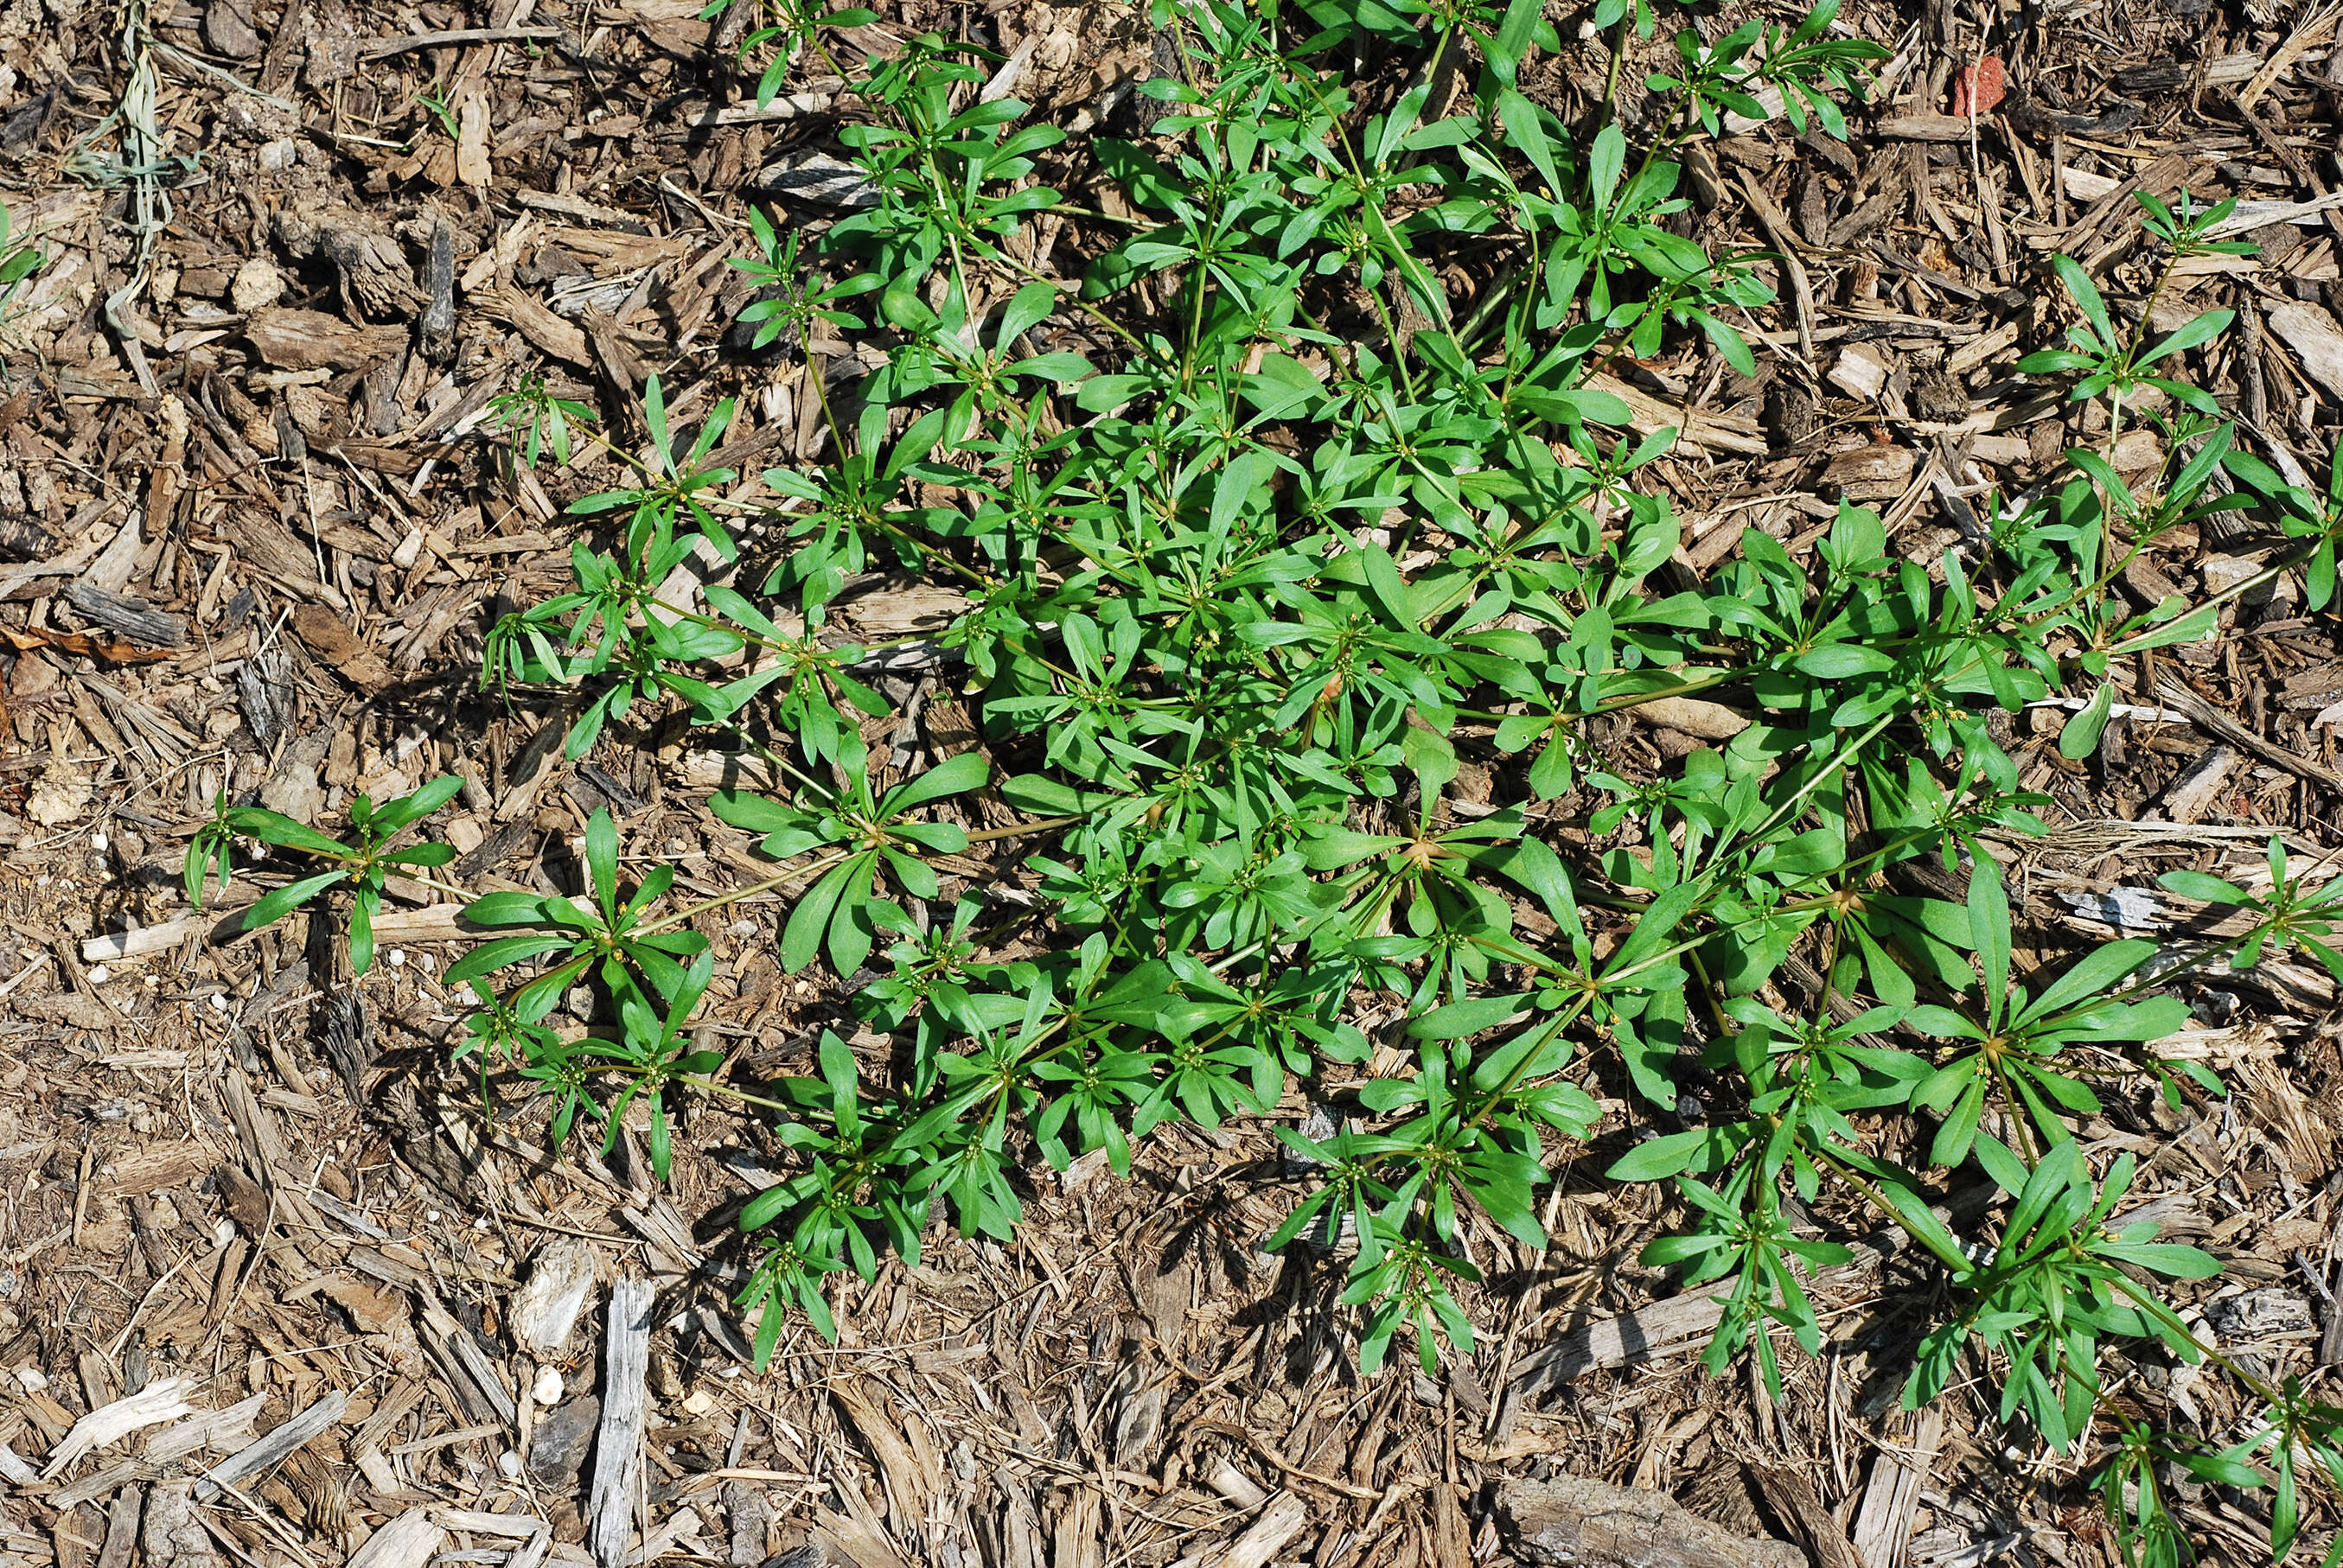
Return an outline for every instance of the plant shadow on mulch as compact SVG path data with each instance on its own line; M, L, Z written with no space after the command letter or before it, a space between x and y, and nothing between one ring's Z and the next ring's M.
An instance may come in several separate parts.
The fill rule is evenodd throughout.
M1676 1215L1599 1172L1644 1129L1614 1114L1547 1202L1545 1253L1478 1226L1473 1352L1360 1378L1341 1244L1263 1252L1299 1185L1262 1121L1158 1133L1122 1182L1095 1156L1024 1175L1029 1222L1013 1247L931 1229L921 1258L839 1286L835 1346L794 1322L760 1374L732 1302L750 1257L732 1221L788 1164L759 1121L724 1101L690 1105L670 1181L653 1182L639 1126L551 1148L546 1103L508 1081L485 1106L457 1045L449 907L394 897L376 971L355 985L334 932L300 922L232 940L181 890L180 854L222 789L307 819L459 773L454 876L469 887L574 890L585 819L609 809L629 869L670 862L695 896L759 877L749 842L701 809L744 765L677 729L618 729L581 762L561 759L562 711L478 690L478 656L498 615L558 590L578 525L561 507L615 477L606 457L520 472L482 422L488 397L534 369L616 421L655 370L680 422L741 397L726 462L805 460L820 443L803 367L733 342L747 209L837 144L830 91L797 78L763 110L696 0L396 5L367 0L206 0L147 13L170 189L125 337L101 302L143 265L126 192L76 177L76 151L124 93L117 20L66 0L0 5L0 201L49 259L0 324L0 917L14 938L0 966L0 1568L252 1565L585 1561L597 1429L630 1392L645 1421L640 1559L1078 1566L1214 1562L1278 1493L1300 1500L1277 1559L1341 1568L1511 1561L1492 1499L1506 1479L1570 1473L1656 1488L1743 1534L1798 1538L1831 1563L2104 1563L2113 1551L2075 1468L2000 1425L1986 1376L1926 1416L1896 1403L1938 1278L1843 1214L1812 1215L1821 1233L1877 1242L1816 1282L1826 1353L1786 1357L1787 1399L1696 1366L1715 1309L1635 1259ZM1705 436L1660 467L1687 524L1681 568L1704 572L1753 528L1806 551L1841 498L1880 508L1903 556L1940 553L1971 498L2052 477L2082 416L2014 375L2045 320L2044 257L2125 243L2135 193L2219 192L2290 206L2217 280L2245 317L2212 382L2264 449L2315 470L2343 407L2336 183L2343 27L2306 2L2169 8L2112 0L2007 19L1968 5L1850 5L1845 20L1896 51L1847 148L1765 125L1692 168L1704 236L1797 253L1814 286L1762 315L1772 352L1749 378L1694 352L1640 372L1651 398L1700 405ZM2204 710L2139 691L2087 763L2058 755L2055 709L2018 719L2026 786L2055 798L2050 838L2010 846L2020 932L2046 952L2125 928L2123 890L2181 865L2237 874L2277 831L2306 859L2335 849L2343 673L2332 631L2282 580L2158 667ZM2335 988L2321 974L2273 965L2199 1000L2197 1045L2236 1085L2227 1102L2117 1102L2081 1129L2094 1151L2133 1151L2166 1230L2225 1259L2200 1318L2268 1372L2320 1374L2338 1362ZM1117 5L955 6L912 0L842 43L850 61L933 27L1023 62L1016 93L1055 124L1141 130L1132 86L1160 65L1144 18ZM852 1030L844 991L779 971L779 900L759 896L706 923L720 964L701 1037L749 1091L806 1067L821 1030ZM2144 607L2187 583L2217 590L2271 546L2218 519L2165 536L2128 584ZM42 1466L82 1414L145 1390L185 1411L51 1475ZM950 607L877 575L839 602L865 641L930 627ZM639 1388L607 1387L609 1281L657 1287ZM2110 1396L2223 1430L2229 1391L2143 1363ZM2258 1500L2184 1485L2183 1517L2212 1552L2258 1552ZM1584 39L1524 74L1524 87L1575 114L1601 95L1602 44ZM186 1478L311 1412L316 1435L216 1496L189 1498ZM451 348L436 359L410 332L443 232L459 280ZM890 673L930 738L968 719L935 664ZM1994 52L2009 95L1974 122L1951 115L1963 67ZM1685 740L1621 720L1598 737L1632 761ZM865 367L843 343L817 356L842 391ZM1100 247L1070 226L1060 265Z

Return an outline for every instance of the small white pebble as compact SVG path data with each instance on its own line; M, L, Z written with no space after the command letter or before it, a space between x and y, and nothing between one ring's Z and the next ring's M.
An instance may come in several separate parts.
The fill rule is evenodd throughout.
M721 1378L729 1379L737 1378L740 1373L742 1369L737 1364L726 1364L720 1371L719 1374Z
M49 874L43 874L37 879L36 886L44 888L49 886L53 879Z
M263 256L246 259L235 275L230 286L230 302L236 311L248 313L263 309L277 303L285 292L286 281L283 274Z
M29 1364L16 1370L15 1376L26 1392L38 1393L46 1390L50 1385L49 1380L39 1369Z
M109 838L103 830L91 833L89 843L92 850L103 854L109 847Z
M87 976L92 985L102 985L106 983L110 977L110 972L105 964L92 965L87 971Z
M515 1451L508 1450L499 1453L497 1462L498 1470L502 1476L508 1480L517 1478L520 1473L521 1463L518 1454Z
M394 968L403 968L407 961L407 955L403 950L392 949L387 955L389 965Z
M727 928L727 935L736 938L748 938L759 934L759 927L756 920L744 918L734 922Z
M716 1401L714 1396L703 1389L694 1391L682 1402L682 1408L686 1413L696 1417L704 1414L715 1406Z
M436 959L434 955L427 951L417 954L417 960L420 968L427 973L436 972Z
M437 1210L427 1210L427 1222L437 1224L441 1221L441 1214Z
M236 1238L236 1227L234 1221L223 1215L216 1222L213 1229L216 1246L224 1247Z
M210 1006L216 1010L224 1014L230 1010L231 1005L225 992L213 992L208 999Z
M530 1397L538 1407L549 1409L560 1402L564 1390L564 1382L560 1371L550 1365L539 1365L530 1388Z

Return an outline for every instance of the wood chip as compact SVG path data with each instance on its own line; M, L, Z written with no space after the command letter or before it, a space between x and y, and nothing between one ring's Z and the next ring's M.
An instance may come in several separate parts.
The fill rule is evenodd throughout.
M1806 1554L1787 1543L1741 1536L1693 1513L1660 1492L1617 1487L1587 1478L1563 1476L1544 1483L1523 1480L1501 1482L1497 1493L1497 1513L1510 1528L1516 1560L1533 1564L1572 1564L1578 1568L1808 1568Z
M648 1415L648 1364L655 1289L649 1280L625 1275L612 1285L607 1313L601 1413L588 1506L588 1544L600 1568L629 1568L638 1503L642 1489L642 1441Z
M488 1513L477 1510L448 1508L436 1508L431 1511L433 1520L449 1532L485 1534L510 1539L528 1539L546 1528L546 1522L533 1515L519 1513Z
M270 1467L316 1438L341 1419L348 1405L347 1395L337 1390L282 1423L267 1435L213 1468L195 1483L195 1496L206 1503L220 1494L224 1488Z
M456 157L458 178L463 184L478 189L487 187L493 178L488 148L488 106L481 89L477 85L463 96L458 110L459 128Z
M1839 354L1828 376L1831 383L1852 397L1866 402L1877 401L1885 387L1894 368L1885 354L1869 344L1849 345Z
M374 930L377 944L456 941L473 934L459 924L462 906L450 903L407 910L385 910L374 919Z
M439 1366L466 1412L478 1422L498 1422L508 1429L518 1429L518 1411L512 1392L506 1387L497 1365L481 1348L477 1338L427 1292L419 1318L422 1343Z
M358 41L355 48L358 59L372 59L403 52L498 43L554 42L566 35L559 26L531 26L476 28L381 36Z
M131 1485L124 1487L115 1499L108 1513L106 1533L97 1563L97 1568L128 1568L137 1544L138 1528L146 1494L144 1486Z
M166 1465L206 1449L225 1451L240 1447L248 1442L267 1396L255 1393L243 1401L221 1410L200 1412L147 1439L143 1452L150 1464Z
M1752 1463L1748 1468L1775 1513L1801 1537L1815 1568L1866 1568L1849 1543L1845 1533L1825 1503L1812 1478L1802 1470L1787 1465Z
M1727 740L1749 728L1752 720L1735 710L1718 703L1693 698L1664 697L1634 705L1626 711L1643 721L1704 739Z
M1943 1421L1942 1407L1932 1406L1920 1416L1917 1431L1906 1447L1882 1443L1851 1533L1855 1548L1869 1568L1904 1568L1909 1537L1923 1487L1926 1484L1941 1438Z
M2231 237L2281 223L2315 226L2314 220L2343 206L2343 191L2330 193L2308 201L2290 201L2271 199L2240 202L2231 215L2221 222L2205 229L2206 236L2216 239Z
M120 1153L104 1171L106 1191L111 1195L142 1195L186 1184L207 1172L218 1161L218 1152L199 1140L156 1143ZM108 961L85 957L87 962Z
M160 1380L137 1392L109 1402L83 1415L52 1452L43 1478L54 1478L84 1455L108 1447L135 1432L186 1415L191 1408L186 1397L191 1384L184 1376Z
M537 348L589 371L597 365L591 346L583 331L519 288L506 283L480 291L478 298L489 310L505 317Z
M221 918L216 911L209 914L184 914L160 923L126 931L107 933L85 940L80 950L85 963L114 962L176 950L218 922Z
M581 223L639 228L644 224L640 216L573 196L522 188L512 192L513 200L522 206Z
M704 130L785 120L829 111L834 101L834 95L827 93L781 94L762 106L752 101L710 108L690 122L695 129Z
M1703 410L1686 410L1609 375L1598 374L1588 377L1586 387L1616 396L1628 405L1633 417L1633 427L1642 435L1664 427L1679 428L1678 449L1704 449L1746 456L1769 456L1772 447L1755 421Z
M1876 123L1876 132L1886 139L1942 143L1967 142L1972 133L1973 122L1966 116L1925 113L1916 113L1884 117Z
M539 1251L532 1263L528 1276L513 1297L507 1321L518 1342L540 1361L557 1361L566 1355L575 1326L596 1285L596 1259L591 1246L579 1238L558 1237Z
M1897 445L1869 445L1839 454L1826 467L1822 482L1849 500L1881 499L1899 497L1909 484L1918 463L1918 454L1912 448Z
M2167 789L2163 801L2166 818L2177 824L2200 823L2214 806L2240 755L2227 746L2217 745L2210 749Z
M427 1509L412 1507L380 1528L348 1559L347 1568L427 1568L447 1543L447 1533Z
M67 601L85 617L119 637L149 648L166 648L182 647L186 640L187 622L184 616L158 609L143 599L110 591L85 581L75 583L65 595Z
M2291 33L2235 95L2239 109L2250 115L2252 105L2284 75L2305 53L2333 33L2339 8L2329 5L2304 14Z
M2167 678L2159 684L2158 693L2164 701L2198 728L2331 791L2343 795L2343 777L2248 730L2191 689Z
M1204 1559L1211 1568L1264 1568L1308 1523L1311 1511L1302 1498L1291 1492L1282 1492L1271 1498L1254 1522L1220 1555Z
M366 693L377 693L393 683L395 677L387 661L368 645L354 634L335 612L319 604L297 605L292 613L292 628L308 648Z
M2295 300L2269 306L2265 315L2268 327L2298 355L2306 372L2338 399L2343 399L2343 331L2332 315L2320 307Z
M246 337L265 363L283 368L304 369L322 367L344 369L358 368L383 360L405 347L408 334L402 327L356 327L326 313L286 307L272 307L253 313L246 321Z
M148 1564L171 1564L173 1568L205 1568L220 1561L192 1504L192 1491L199 1483L180 1480L155 1483L141 1519L139 1547Z

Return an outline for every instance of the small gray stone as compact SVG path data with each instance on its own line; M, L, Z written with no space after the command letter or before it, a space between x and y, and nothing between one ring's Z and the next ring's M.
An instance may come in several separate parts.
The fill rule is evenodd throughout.
M212 0L204 15L204 34L214 51L235 59L252 59L261 55L266 45L254 26L250 0Z
M570 1399L540 1418L535 1427L528 1462L531 1478L539 1485L566 1491L575 1487L600 1418L600 1403L598 1396L587 1392Z

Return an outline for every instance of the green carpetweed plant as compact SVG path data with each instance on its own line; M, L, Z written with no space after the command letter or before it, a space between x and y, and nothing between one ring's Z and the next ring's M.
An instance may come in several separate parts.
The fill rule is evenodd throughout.
M759 287L761 297L743 307L737 318L740 325L752 327L751 348L761 351L788 334L802 352L817 322L835 329L861 330L868 324L839 307L839 302L875 290L882 281L876 273L861 273L840 283L808 289L809 259L799 256L802 236L795 228L782 234L762 209L751 209L749 222L759 253L751 257L734 258L730 265ZM821 377L809 375L809 384L820 394Z
M2238 453L2229 461L2229 469L2238 481L2268 503L2276 512L2281 529L2288 537L2311 541L2294 560L2284 562L2236 586L2231 591L2237 594L2268 582L2271 576L2298 565L2303 568L2307 602L2313 610L2323 610L2335 600L2338 541L2343 539L2343 447L2331 459L2325 485L2315 490L2308 483L2294 484L2250 453Z
M702 20L713 20L746 4L754 7L750 23L739 35L737 55L743 66L758 71L757 101L759 109L769 106L786 83L792 68L809 54L821 62L835 75L843 72L822 41L823 30L866 26L880 20L877 13L860 6L824 12L799 0L710 0L699 15Z
M470 901L465 916L475 927L513 932L483 942L446 971L447 984L470 986L484 1004L473 1015L458 1055L475 1056L483 1075L508 1064L553 1096L552 1131L564 1140L581 1110L607 1125L605 1152L614 1146L626 1107L639 1098L648 1109L648 1149L654 1174L665 1180L672 1154L668 1086L689 1079L703 1082L722 1058L697 1047L684 1030L714 974L705 935L687 928L683 914L654 911L675 881L672 865L655 866L629 890L619 882L618 830L607 809L589 818L583 842L585 900L517 891L491 892ZM566 1040L542 1025L548 1014L581 982L597 986L619 1025L617 1040ZM480 982L518 962L548 958L556 961L504 997ZM595 1084L615 1073L625 1080L613 1102L597 1094Z
M232 879L234 845L239 838L296 853L327 868L272 889L243 912L239 929L249 932L270 925L346 883L353 893L347 933L347 952L354 975L363 976L372 965L375 945L371 928L388 879L397 876L429 883L428 871L448 865L457 856L453 846L434 841L392 848L406 832L451 801L463 787L461 779L443 776L400 798L377 805L361 791L347 805L349 841L336 839L276 810L254 805L229 806L224 794L216 800L214 816L192 839L185 859L184 881L191 904L200 910L207 884L216 895L225 894Z
M566 467L573 458L573 432L596 423L595 412L581 401L555 396L542 374L529 373L513 391L498 394L489 402L490 427L510 437L512 459L524 468L535 468L542 451L550 451L556 462Z
M2160 875L2159 886L2185 897L2249 911L2255 922L2235 943L2228 960L2237 968L2252 968L2266 953L2274 958L2289 951L2298 951L2343 981L2343 886L2327 878L2312 885L2303 874L2289 872L2289 859L2283 841L2273 837L2267 859L2269 890L2261 895L2202 871L2175 870Z
M874 897L874 886L882 876L911 898L930 901L940 896L940 881L925 853L957 853L970 847L968 833L955 823L922 820L913 815L921 806L978 789L989 771L975 752L963 753L875 798L869 782L867 752L858 733L849 730L836 761L852 785L820 809L784 804L745 792L719 792L709 802L717 815L735 826L763 834L761 851L777 861L823 849L835 863L797 900L782 939L779 953L786 971L799 971L823 954L841 977L857 973L882 932L919 930L900 906Z
M0 205L0 310L5 310L22 285L46 263L46 255L35 245L10 245L11 216L5 205Z
M447 975L479 1000L458 1048L483 1083L542 1095L558 1135L643 1110L658 1171L695 1096L721 1096L765 1113L789 1168L742 1206L760 1359L797 1316L832 1334L830 1276L919 1258L939 1225L1007 1241L1023 1219L1022 1168L1099 1155L1117 1172L1168 1122L1218 1126L1319 1101L1331 1132L1274 1131L1311 1174L1268 1246L1318 1249L1355 1319L1361 1372L1473 1344L1470 1285L1511 1247L1538 1251L1557 1168L1598 1134L1607 1097L1659 1130L1609 1161L1610 1180L1663 1184L1677 1224L1644 1258L1725 1302L1706 1364L1750 1362L1778 1393L1785 1356L1822 1349L1812 1276L1851 1255L1808 1217L1825 1201L1903 1229L1940 1273L1940 1306L1912 1348L1907 1402L1937 1400L1984 1365L2010 1432L2096 1460L2118 1540L2135 1561L2177 1561L2172 1471L2266 1493L2281 1555L2300 1528L2300 1472L2343 1473L2343 1413L2203 1343L2166 1294L2218 1265L2132 1217L2135 1168L2079 1143L2081 1121L2122 1096L2216 1097L2219 1079L2158 1049L2186 1021L2189 974L2299 944L2333 968L2336 897L2276 860L2267 893L2185 872L2171 890L2235 909L2249 929L2178 959L2130 940L2037 968L2023 963L1993 842L2043 831L2001 714L2087 690L2059 749L2096 751L2125 659L2210 633L2226 598L2133 609L2112 588L2156 537L2224 510L2251 511L2297 538L2318 604L2331 595L2343 475L2319 498L2253 460L2187 362L2227 325L2222 310L2152 340L2146 324L2178 260L2217 251L2225 208L2141 203L2155 264L2138 328L2119 330L2100 284L2056 262L2082 325L2023 367L2107 406L2111 435L2146 391L2169 401L2163 467L2127 482L2105 451L2077 451L2070 480L1991 504L1980 533L1927 563L1896 556L1879 515L1845 504L1804 557L1757 530L1704 576L1680 558L1673 430L1643 429L1603 373L1667 354L1746 374L1771 260L1690 239L1681 159L1735 115L1837 136L1879 46L1823 5L1791 24L1684 28L1634 116L1611 95L1580 126L1521 90L1524 59L1560 44L1536 2L1158 0L1173 67L1139 89L1137 133L1073 142L998 94L983 50L927 35L847 72L823 38L868 13L767 13L760 96L809 55L842 80L843 130L871 198L819 232L752 219L753 342L803 356L823 449L749 480L714 463L730 405L682 432L654 378L639 453L596 429L630 477L584 500L569 590L508 614L488 642L483 678L512 700L548 699L573 757L680 722L756 755L775 784L709 801L770 863L749 888L679 905L667 867L622 883L615 825L592 819L576 898L490 892L468 907L486 940ZM699 917L778 890L784 969L825 974L876 1055L824 1030L799 1072L744 1091L690 1040L712 970ZM2242 1433L2156 1429L2105 1398L2111 1351L2221 1362L2266 1412ZM936 631L864 646L836 624L851 587L881 574L954 589L963 607ZM974 719L979 746L915 758L880 665L916 658ZM1620 739L1634 709L1680 719L1689 703L1727 721L1655 774ZM817 329L873 345L884 362L835 397L808 344ZM584 420L525 387L505 421L529 447ZM1614 85L1654 9L1606 3ZM1936 1210L1954 1180L1998 1192L1966 1234ZM1365 95L1365 61L1415 64L1394 95ZM1924 862L1966 884L1960 900L1910 890ZM583 985L600 1023L556 1020Z
M0 344L18 340L13 326L25 308L16 302L26 283L48 262L46 253L34 244L11 245L12 216L5 204L0 204ZM0 378L7 375L5 357L0 356Z

